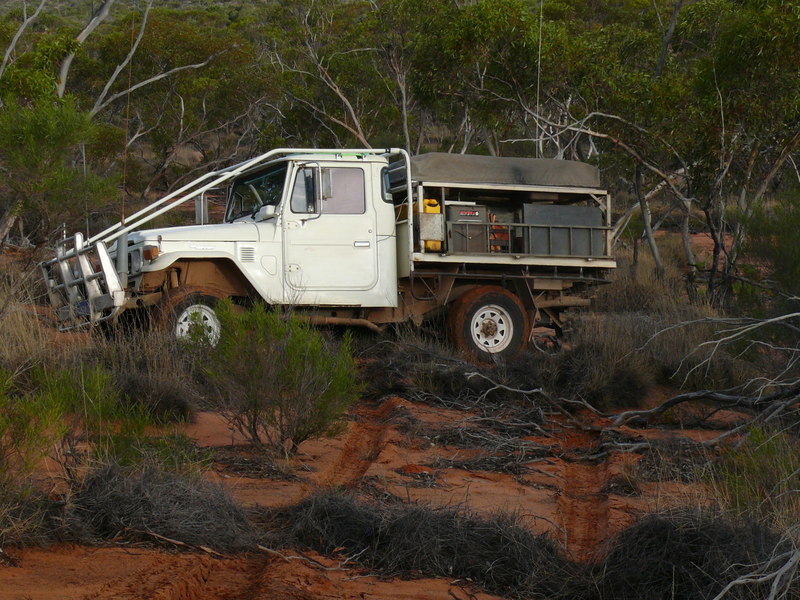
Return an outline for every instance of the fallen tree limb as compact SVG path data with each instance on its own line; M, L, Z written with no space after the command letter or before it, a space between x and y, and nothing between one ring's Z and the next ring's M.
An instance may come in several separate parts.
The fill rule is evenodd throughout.
M780 553L776 552L771 558L748 574L741 576L727 584L712 600L723 600L733 588L737 586L770 583L770 593L764 600L778 600L783 598L794 597L792 594L797 591L796 584L796 575L800 565L800 548L795 545L788 550ZM788 533L783 540L792 539Z
M624 412L616 416L612 425L619 426L636 419L647 421L662 414L673 407L686 402L703 400L718 404L725 408L738 408L758 413L768 411L777 408L781 411L796 403L800 403L800 384L779 390L772 394L760 396L727 393L705 390L681 394L671 398L654 408L646 410L633 410Z

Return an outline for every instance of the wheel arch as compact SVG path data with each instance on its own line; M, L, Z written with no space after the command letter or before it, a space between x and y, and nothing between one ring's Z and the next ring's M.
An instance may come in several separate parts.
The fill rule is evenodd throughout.
M523 302L513 291L496 284L468 286L453 302L449 303L447 313L447 328L451 339L459 349L467 351L484 360L495 354L504 357L511 356L522 350L526 346L531 330L531 324L528 312ZM470 320L474 319L483 301L487 306L499 302L513 322L511 338L503 349L497 352L485 351L477 345L468 332L468 324Z
M232 259L221 257L215 258L184 258L176 260L163 270L145 274L142 283L143 288L159 288L167 293L178 288L192 288L213 290L218 297L239 297L254 298L258 296L255 287L248 277Z

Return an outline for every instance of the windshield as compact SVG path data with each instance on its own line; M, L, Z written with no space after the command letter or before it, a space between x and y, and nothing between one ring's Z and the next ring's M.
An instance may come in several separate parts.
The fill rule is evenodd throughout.
M232 188L226 212L226 221L230 222L246 216L251 216L263 206L268 205L277 206L281 201L286 178L287 166L283 165L261 173L248 175L236 181Z

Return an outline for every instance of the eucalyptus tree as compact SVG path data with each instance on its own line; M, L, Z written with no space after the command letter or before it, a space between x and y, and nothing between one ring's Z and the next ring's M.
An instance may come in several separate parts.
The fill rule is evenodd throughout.
M255 117L265 94L252 46L239 37L240 27L221 11L155 11L152 0L140 4L108 0L98 3L86 22L79 22L77 13L69 18L54 17L46 0L33 4L20 0L19 8L0 17L0 100L0 116L5 117L7 139L0 140L0 168L6 171L0 226L0 239L4 239L14 222L24 213L47 205L50 217L77 218L101 203L99 198L89 198L91 189L113 206L119 196L110 189L119 170L127 187L147 191L155 183L167 187L201 163L209 164L252 151L246 147L256 140ZM64 127L73 134L73 143L65 143L63 136L52 147L62 152L59 162L51 154L38 163L44 171L36 178L33 158L21 163L13 147L25 122L60 118L74 125L82 123L86 130ZM70 168L84 181L82 194L67 194L75 188L61 177L53 179L46 172L56 161ZM22 175L42 185L48 182L63 189L22 189ZM33 149L41 149L34 130L25 130L25 141ZM25 219L40 226L40 242L53 233L42 230L48 219ZM66 193L70 199L83 198L83 212L74 203L62 201ZM110 177L105 187L91 181L93 175ZM45 126L38 133L44 138L50 130ZM68 215L63 208L71 207L76 211ZM135 150L139 160L129 157ZM180 156L193 159L181 163Z
M688 7L677 32L682 51L691 53L697 58L692 87L696 101L686 123L693 136L687 154L691 167L693 185L714 243L714 256L709 271L709 287L713 297L723 303L730 299L731 286L737 271L743 243L747 237L746 222L763 204L783 176L798 178L794 158L800 145L800 97L797 93L800 75L797 51L800 46L800 12L794 4L775 0L712 0Z

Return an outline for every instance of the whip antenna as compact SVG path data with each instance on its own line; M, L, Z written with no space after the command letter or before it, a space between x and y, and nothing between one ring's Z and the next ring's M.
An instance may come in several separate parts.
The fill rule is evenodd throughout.
M540 0L540 5L538 47L537 70L536 110L537 127L538 139L536 145L537 158L541 158L542 152L542 142L543 138L540 124L540 98L541 76L542 41L543 11L543 4L544 0Z
M123 171L121 193L120 220L123 225L125 224L125 200L127 185L127 168L128 146L130 123L130 118L132 75L132 60L128 61L128 83L126 97L125 137L124 140L123 163ZM130 47L132 52L134 43L134 19L132 15L130 22Z

